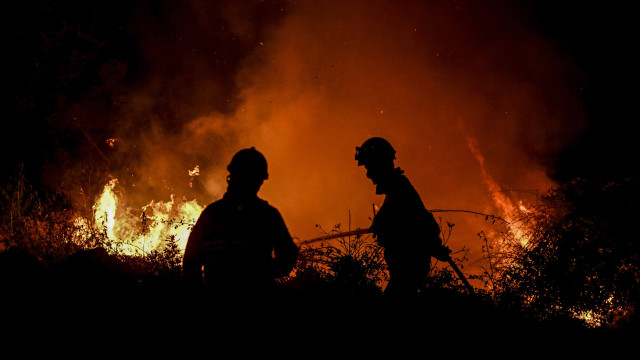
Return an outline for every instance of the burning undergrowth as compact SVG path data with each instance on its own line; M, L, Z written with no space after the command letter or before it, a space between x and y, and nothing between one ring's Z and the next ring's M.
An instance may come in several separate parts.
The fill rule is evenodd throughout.
M123 2L108 8L89 2L69 13L64 6L46 6L26 12L39 24L25 23L24 28L45 29L46 33L25 37L30 56L21 61L31 77L20 84L15 123L30 124L35 118L42 122L24 132L47 144L41 166L25 164L47 191L36 193L20 172L2 188L2 250L18 245L44 268L69 261L76 265L96 262L134 279L134 287L151 279L179 284L179 261L188 233L202 207L224 194L227 161L239 148L255 146L268 156L270 177L261 194L279 209L295 237L315 236L315 224L338 224L346 209L367 209L382 202L353 160L353 151L365 138L382 134L396 146L398 164L406 171L428 208L472 210L475 214L447 212L443 220L457 225L449 245L455 249L467 249L462 265L492 292L523 291L525 303L543 311L546 298L530 292L543 291L525 280L530 273L510 264L532 265L525 259L545 241L561 239L552 225L564 214L522 223L538 214L537 196L558 185L550 177L559 152L578 138L586 122L581 90L586 80L569 57L535 31L530 18L513 2L446 1L389 3L385 1L325 3L268 1L254 2L137 2ZM327 258L344 260L337 269L352 269L359 262L334 252ZM371 222L366 211L354 211L354 222L364 228ZM508 221L497 228L482 214L493 214ZM29 141L9 148L32 151L38 141ZM444 272L439 285L450 285L456 278ZM500 281L517 276L520 289ZM510 259L496 267L496 251ZM614 268L634 269L626 262ZM535 266L549 265L541 259Z
M620 199L638 186L632 181L600 187L580 182L550 191L535 207L521 209L510 222L485 215L489 221L496 220L506 226L499 243L485 241L486 266L483 273L469 278L484 285L476 288L476 297L469 297L457 276L445 266L434 267L419 315L452 323L517 327L524 332L548 325L560 330L585 331L584 322L594 327L615 326L626 328L634 324L640 276L637 266L638 248L633 240L620 241L630 234L627 220L636 205L637 198ZM116 181L108 182L92 207L94 218L79 217L60 200L42 198L32 190L19 172L11 184L5 185L3 193L2 251L0 255L5 306L22 309L44 301L47 305L40 308L38 314L64 309L69 316L80 316L88 310L119 317L125 309L136 304L145 304L144 317L151 320L158 314L174 314L173 320L181 318L179 307L189 298L183 289L181 264L185 240L201 208L187 202L151 203L136 210L120 206ZM302 313L308 318L328 326L355 320L362 325L389 315L380 312L386 273L380 249L372 238L356 236L317 246L301 245L301 257L291 276L280 281L284 303L290 305L290 315ZM448 243L456 225L447 222L441 235ZM455 255L458 265L464 269L467 250ZM433 305L452 313L432 312ZM604 210L597 206L608 202L612 204ZM184 213L184 206L192 209L193 213ZM331 232L340 232L339 224Z

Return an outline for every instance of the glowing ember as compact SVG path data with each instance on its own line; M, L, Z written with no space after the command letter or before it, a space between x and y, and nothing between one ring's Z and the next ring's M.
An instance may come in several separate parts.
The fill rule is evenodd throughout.
M193 179L201 174L200 173L199 165L196 165L194 169L192 170L188 170L188 173L191 178L189 183L189 187L193 187Z
M197 164L193 170L189 170L188 173L191 177L199 176L200 172L199 167Z

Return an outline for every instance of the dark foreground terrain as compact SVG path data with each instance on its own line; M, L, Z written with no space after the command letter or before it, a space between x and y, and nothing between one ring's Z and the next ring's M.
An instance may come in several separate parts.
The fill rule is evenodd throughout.
M239 341L249 344L260 341L287 347L308 346L322 350L333 348L353 348L369 352L384 348L419 348L425 351L432 348L451 354L474 350L489 354L507 354L513 351L528 353L564 350L586 352L605 349L614 352L637 343L637 323L630 323L620 329L593 329L576 322L539 322L518 312L500 308L479 297L443 289L433 289L413 300L392 301L381 296L357 294L324 286L284 284L274 295L248 294L235 298L223 299L215 297L187 295L178 280L141 278L135 271L101 251L87 251L73 255L63 263L45 268L34 258L18 250L0 252L2 281L2 302L4 339L85 339L116 344L145 341L170 346L180 340L193 341L200 345L225 346Z

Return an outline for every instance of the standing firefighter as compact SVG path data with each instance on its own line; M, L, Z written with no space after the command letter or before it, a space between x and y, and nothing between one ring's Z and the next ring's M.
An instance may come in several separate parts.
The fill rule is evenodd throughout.
M237 299L259 298L270 293L276 286L276 278L286 276L292 271L298 256L298 250L278 210L257 196L257 192L268 177L266 158L253 147L249 149L244 149L235 154L227 168L229 172L227 190L223 198L206 207L193 228L186 247L183 263L185 285L192 291L206 290L210 294Z
M420 197L402 170L394 166L395 150L384 138L375 137L367 140L360 147L356 147L355 160L367 170L366 176L376 185L376 193L385 195L385 201L373 219L372 231L378 242L384 248L384 257L389 270L390 280L385 290L386 295L403 298L415 296L425 284L430 269L431 257L446 261L451 251L441 244L440 229L432 214L426 209Z

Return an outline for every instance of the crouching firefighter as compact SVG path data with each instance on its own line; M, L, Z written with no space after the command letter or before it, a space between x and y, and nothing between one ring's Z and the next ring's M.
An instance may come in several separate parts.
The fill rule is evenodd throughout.
M267 202L259 198L257 194L264 180L268 179L267 162L262 154L253 148L241 150L235 154L227 168L229 172L227 179L228 187L222 199L214 202L204 209L192 230L187 243L183 260L183 272L185 285L190 292L218 296L228 299L259 298L269 295L275 289L277 277L287 276L292 270L296 262L299 250L292 238L279 211Z
M434 217L425 207L419 195L401 169L394 166L396 152L389 142L382 138L375 137L367 140L360 147L356 147L355 159L359 166L365 166L366 175L376 186L376 194L385 194L385 200L374 218L371 230L376 240L384 250L384 258L388 268L390 278L384 294L394 298L414 297L425 286L431 265L431 257L444 261L448 260L451 250L444 246L440 238L440 228Z

